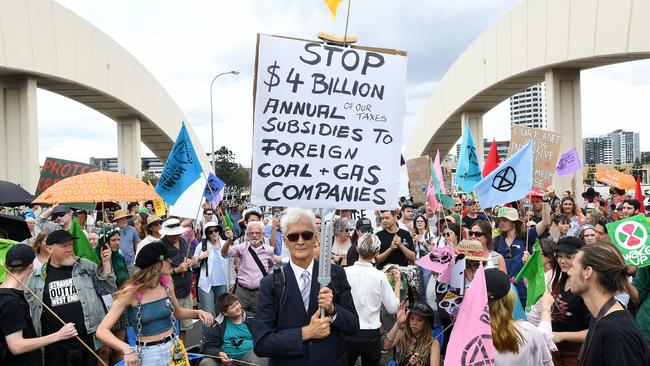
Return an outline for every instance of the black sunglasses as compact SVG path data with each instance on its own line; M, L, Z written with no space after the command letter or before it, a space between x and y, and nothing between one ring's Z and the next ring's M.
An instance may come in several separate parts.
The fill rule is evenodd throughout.
M203 214L205 215L209 215L210 216L214 214L210 212L206 213Z
M303 231L305 232L297 233L291 233L286 235L288 240L292 242L294 242L298 241L299 237L302 237L303 240L309 240L313 239L314 235L314 232L310 231Z
M214 233L218 233L218 230L206 230L206 234L209 235L213 234Z
M478 231L469 231L468 234L471 237L481 237L486 235L482 232Z
M62 217L66 215L66 213L54 213L56 214L52 214L51 217L52 220L56 220L57 218Z
M442 234L446 237L451 237L451 232L445 232Z

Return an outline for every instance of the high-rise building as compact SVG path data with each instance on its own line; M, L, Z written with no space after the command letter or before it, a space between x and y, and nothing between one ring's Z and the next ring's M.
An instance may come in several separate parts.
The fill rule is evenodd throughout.
M514 95L510 99L510 110L511 124L523 125L527 127L540 128L546 129L547 125L546 99L545 94L545 84L541 83L530 87L519 93Z
M615 162L620 161L620 163L632 163L641 158L640 149L639 133L637 132L624 131L620 129L607 134L612 142L612 147L613 161Z
M612 142L609 136L600 136L602 137L583 138L583 155L585 164L593 163L596 164L611 164L615 161L613 159Z
M623 131L619 129L605 135L597 137L583 138L584 163L588 163L592 162L597 164L632 163L641 158L639 136L638 132Z
M508 152L509 146L510 141L496 141L497 152L499 157L499 160L503 161L503 160L507 159ZM484 160L487 159L492 142L493 141L488 141L487 139L483 139L484 153L483 152Z

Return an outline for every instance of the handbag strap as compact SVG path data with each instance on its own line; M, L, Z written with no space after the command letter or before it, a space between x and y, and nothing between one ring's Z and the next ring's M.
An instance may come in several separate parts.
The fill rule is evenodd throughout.
M581 348L578 360L577 366L581 366L585 363L585 359L588 354L593 336L599 322L611 308L613 306L617 303L613 295L603 306L600 310L594 322L590 324L586 339Z
M254 260L261 272L262 272L263 276L267 276L267 271L264 267L256 252L254 251L250 245L249 244L248 250Z

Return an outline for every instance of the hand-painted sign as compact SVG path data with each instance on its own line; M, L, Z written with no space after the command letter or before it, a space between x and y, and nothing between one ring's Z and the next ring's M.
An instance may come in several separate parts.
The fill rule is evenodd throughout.
M52 185L65 178L82 174L101 170L100 166L96 165L48 157L47 157L41 171L41 175L37 185L35 196L39 196L43 192Z

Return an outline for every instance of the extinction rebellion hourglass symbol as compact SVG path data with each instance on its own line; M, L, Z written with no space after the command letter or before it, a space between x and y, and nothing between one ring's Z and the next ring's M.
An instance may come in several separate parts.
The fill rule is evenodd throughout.
M497 173L494 178L492 182L492 187L502 192L507 192L511 190L515 185L517 178L516 172L512 167L508 166Z

